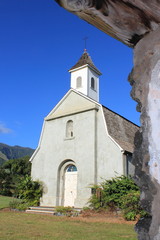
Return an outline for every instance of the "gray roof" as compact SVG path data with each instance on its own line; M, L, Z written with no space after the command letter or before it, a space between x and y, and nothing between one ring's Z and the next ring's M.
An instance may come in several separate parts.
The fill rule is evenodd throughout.
M128 152L133 153L134 147L134 141L135 133L139 130L139 126L138 126L120 115L103 106L102 106L104 114L107 127L109 135L119 144L122 149Z
M86 65L90 66L92 68L100 75L101 75L101 72L97 69L88 53L87 54L86 49L76 64L71 68L70 68L69 72L70 71L83 66Z

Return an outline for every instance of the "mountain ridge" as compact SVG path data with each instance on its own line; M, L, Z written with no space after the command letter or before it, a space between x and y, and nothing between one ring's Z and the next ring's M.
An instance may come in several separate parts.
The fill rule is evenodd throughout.
M0 143L0 165L1 165L6 161L12 159L16 159L29 155L27 156L31 156L33 153L35 149L34 149L27 147L22 147L17 145L13 146L8 145L3 143Z

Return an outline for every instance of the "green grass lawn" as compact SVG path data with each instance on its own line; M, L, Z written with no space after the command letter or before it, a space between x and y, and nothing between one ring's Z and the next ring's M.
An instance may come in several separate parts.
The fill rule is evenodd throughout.
M137 240L136 235L133 229L135 225L121 224L114 224L103 222L84 222L79 220L75 218L60 217L52 216L41 215L21 213L15 212L8 212L0 211L0 239L3 240L128 240Z
M9 207L9 202L13 200L13 198L12 197L2 196L0 194L0 209L1 209Z

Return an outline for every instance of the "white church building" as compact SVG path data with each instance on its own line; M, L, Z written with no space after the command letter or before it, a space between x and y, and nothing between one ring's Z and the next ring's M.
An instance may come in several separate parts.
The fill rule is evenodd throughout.
M99 78L101 74L99 70L94 65L88 53L85 50L80 59L69 71L71 74L71 88L61 100L45 118L38 147L32 156L30 160L32 164L32 169L31 173L33 180L38 180L42 182L44 187L44 191L41 200L41 206L72 206L78 208L85 207L92 193L91 186L116 176L131 174L135 171L131 161L134 144L134 136L139 127L133 123L118 114L103 106L99 102Z

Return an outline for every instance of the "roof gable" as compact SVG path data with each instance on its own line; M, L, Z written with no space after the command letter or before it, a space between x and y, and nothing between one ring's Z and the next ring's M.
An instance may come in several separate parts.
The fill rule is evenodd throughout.
M98 103L73 89L70 89L67 93L62 99L53 109L48 115L45 119L47 121L62 117L63 117L94 109L98 109L101 105L104 115L104 117L108 132L108 133L121 148L126 151L132 153L134 149L134 141L135 133L139 130L139 126L138 126L125 118Z
M91 110L97 108L99 104L93 100L78 92L72 89L71 89L53 109L48 115L45 119L46 120L51 120L57 118L63 117L69 115L75 114L77 113L86 111Z

